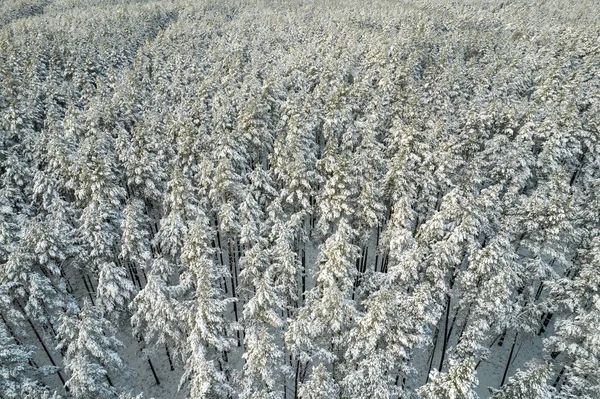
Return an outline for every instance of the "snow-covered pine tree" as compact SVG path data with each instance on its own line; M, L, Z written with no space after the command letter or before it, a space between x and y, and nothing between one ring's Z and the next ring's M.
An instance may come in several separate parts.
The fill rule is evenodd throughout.
M275 269L275 263L271 263L271 257L268 238L268 227L266 223L264 210L269 200L276 195L270 181L269 175L260 168L248 174L249 183L245 198L240 207L242 224L240 242L246 249L240 261L240 296L247 298L243 314L244 336L245 347L242 386L240 398L249 399L283 398L282 375L285 371L284 360L284 353L282 349L284 320L282 320L281 313L285 306Z
M163 200L163 205L164 213L160 221L158 232L154 239L155 244L159 245L164 256L168 257L173 262L179 262L183 241L189 230L189 223L195 213L197 205L197 200L195 199L191 181L177 166L173 166L171 170L171 175L170 180L167 186L167 192Z
M418 283L421 254L412 232L411 220L412 212L406 210L407 202L398 200L393 212L384 241L389 244L389 273L375 276L378 287L362 304L364 308L349 334L347 351L345 355L347 363L343 386L346 395L359 399L388 399L402 394L403 388L399 381L410 372L409 364L414 349L426 342L427 325L435 320L427 309L432 299L426 283ZM412 287L411 295L405 293Z
M148 269L152 258L149 239L150 235L148 228L150 225L149 217L144 213L144 203L140 200L131 198L128 202L123 212L124 216L121 226L122 233L120 258L124 264L129 266L130 272L135 276L135 280L139 289L143 288L140 279L140 275Z
M115 336L115 331L111 324L103 317L102 310L85 300L82 309L76 314L65 313L61 317L61 322L58 331L59 341L58 350L65 350L64 361L65 369L71 374L66 383L75 399L91 399L100 397L107 398L116 398L118 391L110 377L109 372L116 374L123 371L123 363L118 351L122 344Z
M311 199L315 192L317 176L315 171L317 158L317 148L315 140L315 133L317 122L303 103L309 98L307 94L302 92L298 93L290 92L282 108L282 116L279 127L281 131L275 140L273 152L270 157L274 179L281 188L281 202L284 209L288 204L292 206L294 212L302 212L302 218L312 214Z
M86 115L84 120L88 135L80 145L74 157L69 185L74 189L77 200L82 209L79 222L78 236L87 246L89 252L83 253L86 270L98 275L97 302L111 317L116 319L127 309L127 305L134 292L134 287L124 267L117 263L118 245L120 240L121 204L125 197L125 191L120 185L119 172L116 163L113 144L110 136L104 129L100 105L92 105Z
M34 349L16 343L14 339L10 337L4 324L0 323L0 395L4 398L8 399L41 398L51 398L49 389L37 381L38 377L53 371L51 366L44 369L35 369L33 360ZM58 399L58 395L53 397Z
M508 399L519 398L542 399L548 399L553 398L554 389L546 383L551 378L551 363L546 361L538 362L532 361L525 365L525 370L518 370L508 381L502 388L493 390L493 399Z
M448 373L438 373L435 369L431 376L431 383L421 387L418 391L419 397L423 399L436 399L440 398L463 399L477 399L478 397L472 389L478 384L475 368L475 362L471 359L458 364L453 364L450 361L450 367Z
M182 271L180 277L180 285L189 292L181 301L181 311L187 333L184 357L186 361L180 387L184 386L189 381L189 396L196 398L227 398L232 392L229 377L228 365L226 364L227 354L232 344L231 332L238 327L227 320L224 316L231 298L225 298L220 283L227 274L226 270L215 262L212 249L209 245L211 237L209 220L202 211L198 210L195 218L185 239L181 257Z
M356 216L356 225L360 242L366 242L372 232L383 220L386 208L383 202L383 177L386 166L383 146L379 139L380 130L375 109L371 108L365 119L356 122L360 142L352 158L352 173L355 177L353 184L357 189L356 208L361 210Z
M556 360L561 362L561 369L553 385L558 386L557 391L554 397L562 399L577 397L589 399L600 395L600 380L596 371L600 366L600 234L597 229L592 231L585 246L581 251L581 262L572 279L564 277L550 285L550 300L557 305L558 316L554 325L554 334L545 341L546 346Z
M169 277L174 274L174 266L161 256L154 259L147 276L147 281L143 288L139 291L131 303L130 308L132 312L131 320L134 336L143 337L145 343L152 346L161 347L166 345L178 360L184 360L186 329L182 324L179 316L182 312L181 304L178 300L181 294L181 287L169 284Z
M320 249L319 264L315 273L315 285L306 295L305 305L300 309L296 318L291 323L285 337L286 343L294 355L303 363L310 362L315 368L322 364L326 367L321 369L322 373L329 374L337 391L342 377L340 369L344 353L348 344L348 332L357 316L355 304L352 298L352 291L355 273L355 261L358 255L359 248L351 243L355 238L355 233L343 216L338 222L334 232L325 242ZM317 387L310 374L306 383L318 389L330 389L326 386ZM324 396L327 391L321 391Z
M61 277L60 263L65 260L65 249L61 241L60 232L53 229L53 225L47 220L41 218L37 220L32 220L24 227L20 244L11 253L0 274L0 283L12 283L15 290L13 294L13 300L23 304L23 309L26 315L32 320L40 323L47 328L52 329L57 320L58 312L66 306L67 296L65 281Z
M324 364L320 364L313 369L311 379L302 385L299 390L299 397L303 399L320 399L335 398L339 396L339 388L326 366Z

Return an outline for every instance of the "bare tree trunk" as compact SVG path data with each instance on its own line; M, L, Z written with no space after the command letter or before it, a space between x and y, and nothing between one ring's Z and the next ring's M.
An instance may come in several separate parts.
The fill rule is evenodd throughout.
M517 340L518 335L518 331L513 339L513 343L511 347L511 352L510 350L508 361L507 361L500 386L500 387L504 385L512 358Z
M157 385L160 385L160 382L153 365L150 359L148 358L147 360L150 367L152 373L155 379Z
M294 387L295 387L294 394L294 399L298 399L298 387L299 383L300 365L300 361L298 360L297 359L296 364L295 378Z
M379 242L380 238L381 226L377 226L376 239L375 253L374 272L377 272L378 261L379 257Z
M564 365L558 375L553 384L553 386L555 389L558 385L563 375L565 370L565 366Z
M171 372L172 371L174 370L174 366L172 360L169 349L167 344L165 344L165 347L166 353L170 367Z
M84 274L83 271L80 270L80 271L85 288L87 293L90 298L92 306L93 305L95 305L94 300L94 296L92 295L93 293L89 286Z
M443 363L445 358L445 354L447 349L448 337L448 327L449 317L451 302L451 296L448 294L446 294L447 299L446 304L446 308L444 328L444 337L440 361L438 370L441 372L443 367Z
M26 314L23 308L19 302L15 300L14 301L21 311L34 333L37 339L44 350L48 358L52 365L57 368L56 372L63 386L68 393L69 389L65 384L65 380L58 366L54 360L45 343L38 332L34 325L30 319Z
M230 239L228 239L228 251L230 271L231 276L230 277L231 282L232 298L236 299L233 303L234 317L237 324L239 320L236 292L235 277L235 270L236 268L235 263L234 256ZM236 329L237 345L239 347L241 347L241 338L239 328L237 331Z
M438 340L439 332L439 328L436 328L435 332L435 336L433 344L433 348L431 354L431 356L429 362L427 374L425 384L427 384L429 379L429 375L430 375L433 363Z
M302 273L301 277L302 283L302 294L301 296L302 304L304 304L306 288L306 256L305 249L303 249L302 252L301 262L302 268Z
M553 316L553 312L549 312L542 315L543 322L542 320L542 325L539 330L537 334L538 336L545 332L547 327L549 324Z
M18 338L2 314L0 312L0 318L3 322L6 327L7 330L10 335L14 340L17 345L22 346L24 346L23 345L22 341ZM39 367L35 361L32 360L34 359L29 359L28 362L30 366L38 368Z

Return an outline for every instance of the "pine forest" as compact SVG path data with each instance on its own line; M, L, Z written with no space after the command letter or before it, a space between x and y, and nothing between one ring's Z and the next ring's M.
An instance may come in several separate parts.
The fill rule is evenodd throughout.
M7 399L600 399L600 1L590 0L0 0L0 398Z

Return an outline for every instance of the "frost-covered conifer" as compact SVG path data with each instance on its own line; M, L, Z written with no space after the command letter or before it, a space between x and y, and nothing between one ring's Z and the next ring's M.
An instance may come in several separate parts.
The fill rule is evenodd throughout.
M595 371L600 365L600 239L598 231L594 230L588 245L581 255L581 263L572 279L565 277L560 279L551 285L550 300L558 305L558 315L554 327L554 334L545 341L547 347L552 353L556 360L560 360L562 369L556 380L556 385L560 383L558 391L555 396L562 399L571 397L592 398L600 393L600 381Z
M109 372L121 372L123 368L123 363L118 351L122 344L115 336L115 331L111 324L102 315L101 310L85 301L83 307L79 313L71 315L65 313L61 318L61 322L58 332L60 340L58 349L65 351L64 360L65 367L71 376L66 383L74 397L78 399L90 399L99 397L112 398L117 396L117 390L110 377Z
M346 220L342 219L339 223L334 233L325 241L320 250L319 265L315 274L315 286L306 295L306 301L304 307L300 309L297 316L290 325L285 338L290 350L303 362L311 361L316 367L320 364L324 364L330 371L332 366L334 372L338 372L336 365L344 359L340 358L348 344L347 337L348 331L357 315L355 304L352 298L352 291L355 273L355 260L358 255L358 247L352 244L355 234ZM342 376L333 376L335 382Z
M167 345L180 356L183 352L186 330L181 323L180 315L182 311L178 296L182 290L178 287L169 285L169 277L173 272L173 265L163 258L155 258L147 275L147 281L144 287L137 294L129 306L132 311L131 321L134 334L142 336L147 344L154 345Z
M301 385L299 392L299 397L309 399L321 399L339 397L339 390L337 384L333 379L330 371L323 364L319 364L312 372L309 380Z
M121 252L118 257L125 262L129 262L136 273L141 273L141 270L148 269L152 257L149 239L150 233L148 229L150 225L150 221L144 210L144 205L141 200L131 199L124 210L124 216L121 227L123 233L121 241Z
M378 288L363 302L364 310L359 316L355 325L349 333L348 348L345 354L347 365L347 374L343 381L343 389L349 396L362 399L372 398L387 399L403 392L396 382L410 370L408 366L414 349L426 341L427 325L435 320L429 310L432 299L428 282L419 282L419 266L422 255L407 223L407 213L403 207L403 203L399 201L395 209L387 232L389 245L390 266L387 275L380 277Z
M270 159L274 176L281 187L282 204L291 204L296 212L301 211L310 215L311 211L310 199L314 192L316 184L316 164L315 121L309 110L302 107L302 101L307 99L306 94L295 94L291 92L288 96L287 100L282 109L281 129L283 130L276 138L273 151Z
M161 248L164 254L170 256L171 259L178 260L183 245L183 241L189 229L189 222L195 214L197 202L193 194L194 192L189 178L183 174L179 168L174 167L171 173L172 175L167 187L167 191L163 201L164 214L160 221L159 231L155 237L155 241Z
M231 347L231 338L228 338L233 326L224 317L230 299L224 298L224 294L219 284L228 273L221 266L216 264L209 243L210 235L208 218L199 210L186 238L181 255L182 269L180 283L189 293L189 297L182 300L181 317L185 322L187 333L185 355L186 361L180 387L186 384L188 378L190 396L197 398L227 397L232 393L226 370L224 355Z
M0 3L0 345L14 356L0 364L0 395L27 399L52 397L44 385L56 387L58 395L172 397L183 372L179 396L240 399L469 397L598 398L597 275L600 80L599 19L594 1L505 2L424 0L418 4L374 0L367 5L360 2L245 2L6 0ZM140 377L121 392L109 385L104 355L118 353L130 363ZM116 348L107 320L119 321L116 333L125 348ZM108 378L116 384L126 382L111 370ZM58 329L64 364L55 348ZM137 359L133 351L145 346L149 350ZM59 385L70 378L71 393Z
M267 175L260 168L249 175L250 184L245 198L241 205L242 215L241 242L247 249L239 264L243 269L239 276L242 282L240 295L248 298L243 312L244 340L245 347L242 388L239 397L248 399L277 398L283 396L281 380L284 369L284 353L281 346L284 322L280 312L286 307L281 295L281 289L275 265L271 260L264 210L265 204L261 204L274 193Z
M431 383L420 388L418 392L420 398L427 399L447 398L458 399L474 399L478 398L472 388L478 384L476 373L474 369L474 362L471 360L466 360L456 365L450 364L450 372L440 374L434 371L431 377Z
M0 323L0 395L5 398L10 399L15 399L41 397L50 397L47 389L35 380L36 374L42 374L43 370L35 370L32 365L33 353L32 349L16 343L9 335L4 325Z
M535 399L548 399L552 398L555 391L547 382L551 375L551 362L531 362L526 365L525 370L518 370L509 380L507 384L499 389L493 390L493 399L509 399L521 397Z
M69 183L74 189L77 200L82 206L78 235L87 246L88 250L83 255L87 270L96 273L98 277L97 295L99 304L112 318L118 318L119 313L125 310L134 290L132 282L128 279L126 269L116 262L118 244L120 240L121 204L125 196L125 190L120 186L119 173L116 163L113 144L108 134L103 129L99 106L95 105L88 112L86 121L89 136L85 138L77 152L72 167L72 178Z

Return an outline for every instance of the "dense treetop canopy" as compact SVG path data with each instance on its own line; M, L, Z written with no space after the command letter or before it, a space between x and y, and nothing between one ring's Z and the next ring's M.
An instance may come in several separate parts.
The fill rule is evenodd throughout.
M551 398L600 398L600 5L594 0L343 1L5 0L0 5L0 398L238 398L242 399Z

